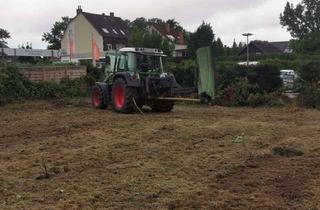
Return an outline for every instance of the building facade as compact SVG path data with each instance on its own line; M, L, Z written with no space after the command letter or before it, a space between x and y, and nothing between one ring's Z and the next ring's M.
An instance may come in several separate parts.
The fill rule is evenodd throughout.
M99 56L103 59L105 55L105 51L117 49L124 47L128 44L128 40L130 36L130 29L127 23L119 17L116 17L113 12L108 15L104 14L96 14L83 12L80 6L77 10L77 15L72 19L67 28L62 39L61 46L61 60L68 62L78 62L79 60L92 59L94 56L94 52L99 51Z

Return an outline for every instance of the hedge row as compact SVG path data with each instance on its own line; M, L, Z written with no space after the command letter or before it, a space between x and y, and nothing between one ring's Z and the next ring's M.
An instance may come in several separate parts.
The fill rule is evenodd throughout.
M0 67L0 104L8 103L13 100L26 99L34 98L38 99L61 98L67 97L70 98L83 97L88 96L89 90L96 80L90 75L74 80L64 80L59 83L53 82L48 82L32 83L23 76L18 70L15 66L11 65L8 66L3 64Z
M276 66L268 65L248 66L250 67L244 66L235 65L231 67L224 69L220 69L217 74L218 103L222 105L243 106L269 106L279 104L277 97L277 92L281 90L282 86L282 81L280 77L280 70Z

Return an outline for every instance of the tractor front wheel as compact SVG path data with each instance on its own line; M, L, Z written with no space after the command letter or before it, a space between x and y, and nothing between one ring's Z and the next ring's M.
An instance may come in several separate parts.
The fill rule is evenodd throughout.
M131 113L135 111L136 110L136 106L135 102L140 105L139 101L139 97L138 92L136 88L128 87L126 83L122 78L119 78L115 80L112 90L112 100L113 108L116 112L125 113Z
M102 89L98 86L97 85L93 87L91 96L92 102L93 107L97 109L105 109L107 108L107 104L105 102Z

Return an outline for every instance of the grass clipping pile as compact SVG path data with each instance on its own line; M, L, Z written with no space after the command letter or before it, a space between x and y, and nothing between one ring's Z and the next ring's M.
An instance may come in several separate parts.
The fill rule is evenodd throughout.
M192 106L177 106L172 113L162 114L153 113L143 110L144 114L126 115L116 114L110 111L93 110L88 106L79 106L55 104L43 101L7 105L0 108L0 209L117 209L121 208L130 209L182 209L317 209L320 205L320 154L320 111L287 108L265 109L208 107Z

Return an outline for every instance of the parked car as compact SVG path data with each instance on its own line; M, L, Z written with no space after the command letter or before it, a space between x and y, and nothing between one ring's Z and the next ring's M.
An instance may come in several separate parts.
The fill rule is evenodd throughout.
M289 90L293 88L295 79L296 79L296 74L294 70L280 70L280 76L283 81L283 84L285 88Z

